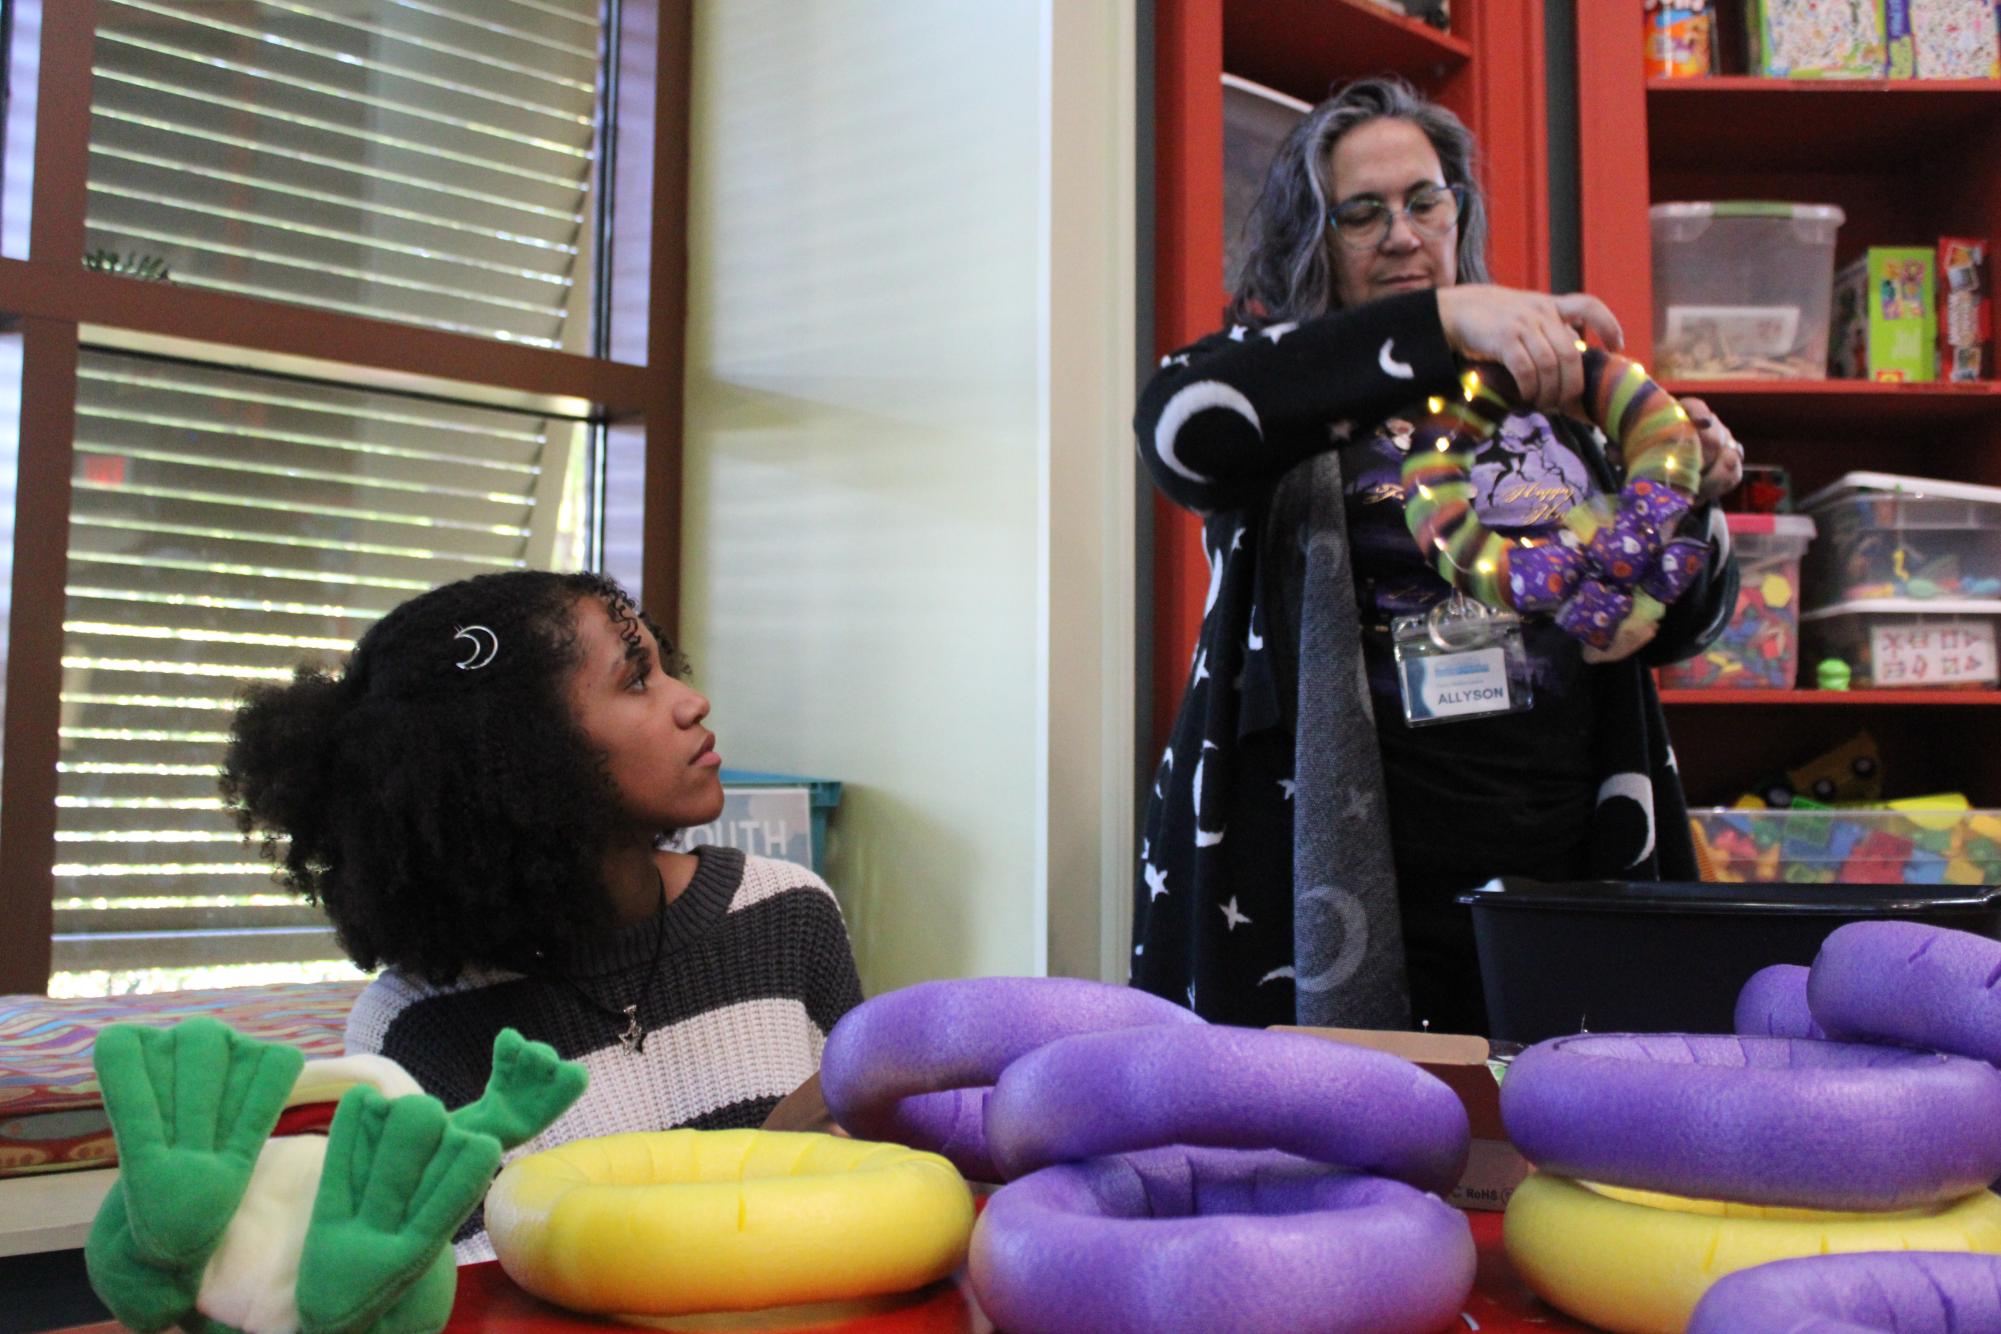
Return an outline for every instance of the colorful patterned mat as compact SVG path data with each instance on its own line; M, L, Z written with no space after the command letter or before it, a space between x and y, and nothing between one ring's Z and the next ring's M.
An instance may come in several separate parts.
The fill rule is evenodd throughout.
M60 1000L30 995L0 995L0 1177L108 1166L116 1155L90 1058L96 1033L107 1024L123 1021L165 1026L204 1013L251 1037L290 1044L311 1057L340 1056L346 1017L365 983L352 981L277 985L93 999Z

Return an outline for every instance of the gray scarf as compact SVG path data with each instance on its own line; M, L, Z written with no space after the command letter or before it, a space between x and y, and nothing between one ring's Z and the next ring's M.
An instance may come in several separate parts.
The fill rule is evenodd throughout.
M1397 889L1389 838L1386 791L1361 643L1362 629L1351 571L1342 477L1337 451L1315 454L1287 475L1274 495L1265 566L1277 574L1276 598L1289 614L1275 620L1300 626L1297 653L1281 656L1297 663L1293 865L1296 1022L1302 1025L1392 1029L1408 1028L1410 1015Z

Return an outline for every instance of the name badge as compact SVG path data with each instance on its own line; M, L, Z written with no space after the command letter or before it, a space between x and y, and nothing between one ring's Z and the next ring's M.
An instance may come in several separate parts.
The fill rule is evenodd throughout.
M1427 615L1398 617L1392 624L1393 646L1405 719L1413 727L1529 710L1532 705L1532 676L1517 616L1481 608L1460 596Z

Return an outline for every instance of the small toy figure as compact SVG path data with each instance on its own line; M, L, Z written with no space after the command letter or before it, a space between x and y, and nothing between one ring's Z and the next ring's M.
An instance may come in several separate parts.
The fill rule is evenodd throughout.
M342 1094L327 1137L271 1135L306 1062L296 1049L246 1038L212 1019L195 1018L167 1030L119 1023L100 1033L93 1057L118 1149L119 1177L96 1217L84 1254L92 1287L120 1321L141 1334L177 1326L194 1334L434 1334L449 1317L457 1282L450 1239L488 1190L503 1153L540 1133L582 1094L584 1069L508 1028L495 1040L492 1073L482 1098L454 1112L421 1092L389 1097L370 1083L357 1084ZM404 1088L392 1063L387 1066L390 1088Z

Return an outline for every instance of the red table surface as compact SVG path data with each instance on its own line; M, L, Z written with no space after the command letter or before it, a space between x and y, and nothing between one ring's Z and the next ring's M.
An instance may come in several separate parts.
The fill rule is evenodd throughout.
M1530 1295L1510 1266L1501 1245L1501 1213L1467 1211L1479 1257L1476 1283L1462 1318L1465 1329L1485 1331L1584 1331L1590 1328L1570 1320ZM496 1262L461 1268L457 1301L446 1334L555 1334L566 1331L629 1327L566 1313L527 1295L511 1283ZM811 1334L992 1334L996 1327L979 1311L961 1272L951 1284L940 1284L913 1299L913 1303L888 1314L867 1316L818 1327Z
M460 1268L457 1297L445 1334L562 1334L575 1331L633 1328L610 1321L570 1314L525 1294L509 1280L497 1262ZM1587 1331L1591 1328L1566 1318L1531 1295L1509 1265L1501 1244L1501 1213L1467 1211L1478 1253L1477 1280L1461 1320L1466 1329L1486 1332L1527 1331ZM995 1326L980 1312L968 1289L962 1272L949 1284L938 1284L892 1312L840 1321L791 1334L995 1334ZM63 1334L121 1334L124 1328L115 1322L73 1328Z

